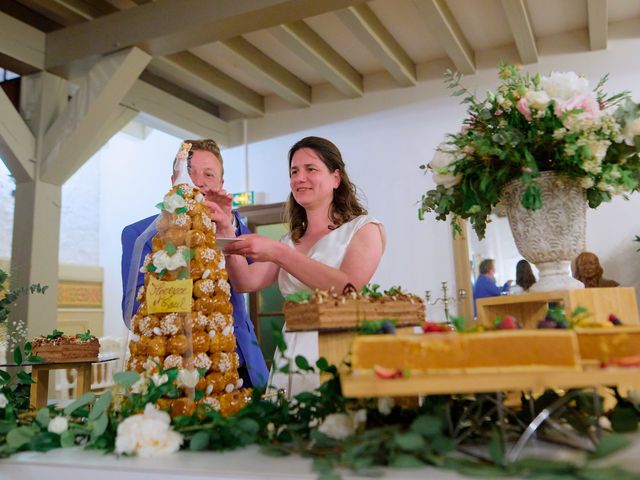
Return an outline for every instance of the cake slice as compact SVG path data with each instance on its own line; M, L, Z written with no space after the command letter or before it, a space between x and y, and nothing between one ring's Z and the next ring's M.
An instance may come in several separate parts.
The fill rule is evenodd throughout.
M500 370L545 369L578 369L580 364L576 336L574 332L566 330L509 330L488 332L459 334L455 332L445 333L406 335L374 335L357 337L352 348L352 366L354 370L370 369L377 365L382 367L402 370L408 369L415 373L439 373L467 370Z
M55 329L51 335L37 337L32 343L32 355L42 357L46 362L53 363L67 363L93 361L97 361L100 346L99 341L95 336L91 335L89 331L75 336L68 336Z

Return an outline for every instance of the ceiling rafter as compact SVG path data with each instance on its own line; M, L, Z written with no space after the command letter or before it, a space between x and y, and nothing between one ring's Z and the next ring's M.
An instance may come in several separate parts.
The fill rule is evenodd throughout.
M608 7L607 0L588 0L587 8L588 12L588 25L590 48L592 50L606 49L608 40Z
M235 54L250 71L257 78L265 85L273 90L275 94L292 104L299 107L305 107L311 105L311 87L301 80L288 70L265 54L251 43L242 37L238 37L231 39L220 42L222 45Z
M444 0L412 0L422 15L431 33L437 38L449 57L456 67L459 72L466 74L471 74L475 73L475 64L474 53L453 15Z
M47 34L47 68L52 68L91 56L105 54L131 46L139 46L154 57L176 53L211 42L235 37L245 33L299 20L305 18L362 3L366 0L254 0L250 2L233 0L218 0L214 9L210 0L158 0L104 16L91 21L67 27ZM105 30L111 33L104 35Z
M336 13L341 20L375 57L381 62L384 67L401 86L412 86L416 84L416 69L415 65L408 55L382 23L368 5L364 4L337 11Z
M288 48L304 60L344 95L352 98L362 96L363 92L363 82L362 75L356 70L310 27L304 21L298 21L294 23L279 26L271 29L271 33Z
M501 0L502 6L508 21L522 64L536 63L538 60L538 52L533 30L526 7L525 0Z
M264 115L264 98L253 90L245 86L203 60L189 52L182 52L163 57L155 58L151 61L149 69L152 73L163 76L170 81L178 83L206 98L210 98L223 103L249 117L255 117Z
M30 73L35 71L44 69L45 51L45 34L42 32L0 11L0 56L9 58L10 62L15 62L15 64L10 67L19 73Z

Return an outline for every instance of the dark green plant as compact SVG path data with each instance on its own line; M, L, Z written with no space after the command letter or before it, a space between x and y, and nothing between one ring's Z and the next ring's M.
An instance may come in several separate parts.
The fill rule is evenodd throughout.
M7 290L8 273L1 269L0 270L0 323L6 321L10 312L11 307L21 295L30 293L32 294L37 293L44 294L48 288L48 286L43 286L40 284L33 284L27 287L22 287L15 289Z

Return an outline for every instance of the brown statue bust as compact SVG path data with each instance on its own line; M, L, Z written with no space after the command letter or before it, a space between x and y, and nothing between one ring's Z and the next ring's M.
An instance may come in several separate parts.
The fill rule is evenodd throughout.
M598 257L594 253L588 252L584 252L577 256L575 261L574 278L584 283L585 287L588 288L614 287L619 286L619 283L613 280L603 278L603 269L600 264Z

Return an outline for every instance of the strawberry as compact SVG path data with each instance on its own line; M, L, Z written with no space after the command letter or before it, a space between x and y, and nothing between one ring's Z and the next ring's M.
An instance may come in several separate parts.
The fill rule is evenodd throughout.
M439 323L429 321L425 321L423 325L423 329L424 333L438 333L451 331L449 327L447 325Z
M401 370L383 367L378 365L374 365L374 372L378 378L385 379L389 379L398 378L404 376Z
M611 359L610 362L611 365L623 367L640 367L640 355L632 355L630 356L620 357Z
M503 319L497 326L498 329L515 329L519 328L517 322L515 318L509 315L506 315Z

